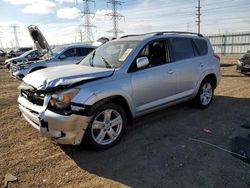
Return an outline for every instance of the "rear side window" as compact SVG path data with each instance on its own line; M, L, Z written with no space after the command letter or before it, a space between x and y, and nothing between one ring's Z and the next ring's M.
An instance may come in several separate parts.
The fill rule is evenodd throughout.
M187 38L171 38L170 41L172 49L172 53L175 61L186 59L190 58L195 57L195 53L193 47L192 40Z
M200 56L206 55L208 53L208 49L207 42L205 40L199 39L193 39L195 46L196 47L198 52Z

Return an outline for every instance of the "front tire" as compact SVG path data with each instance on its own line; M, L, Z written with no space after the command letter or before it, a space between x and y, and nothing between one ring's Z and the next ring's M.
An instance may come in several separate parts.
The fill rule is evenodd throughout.
M214 96L214 89L212 81L209 79L205 79L201 84L198 92L194 100L196 107L200 108L201 109L206 109L210 105L213 100Z
M124 132L127 125L127 117L122 107L116 104L108 103L106 103L99 107L93 111L93 117L89 124L85 133L84 140L85 144L96 150L103 150L109 148L113 146L120 141L121 138Z

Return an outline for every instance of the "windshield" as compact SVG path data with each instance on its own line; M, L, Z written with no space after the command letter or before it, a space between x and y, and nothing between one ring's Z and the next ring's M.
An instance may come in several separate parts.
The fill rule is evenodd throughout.
M97 67L116 68L120 67L129 56L132 52L137 46L139 42L140 41L111 41L101 46L95 50L80 62L80 65L90 66Z
M52 49L52 52L54 56L56 56L60 55L65 48L66 47L59 46L61 47L56 47Z

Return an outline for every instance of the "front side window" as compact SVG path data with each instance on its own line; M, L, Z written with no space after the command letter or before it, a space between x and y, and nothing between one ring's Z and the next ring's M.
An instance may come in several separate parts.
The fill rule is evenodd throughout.
M87 55L95 49L91 48L77 48L77 56L86 56Z
M72 48L67 50L62 54L65 55L67 57L72 57L76 56L76 49L74 48Z
M60 55L63 51L64 51L65 47L59 46L60 47L56 47L52 49L52 53L56 56Z
M165 41L156 41L147 45L142 49L137 57L137 58L142 57L147 57L149 60L149 67L152 67L164 64L167 62L169 62L169 60L167 60L167 56L165 44Z
M84 58L80 64L81 65L97 67L116 68L120 67L125 61L137 46L139 42L140 41L111 41L96 49L85 58Z
M171 44L173 57L175 61L183 60L186 59L190 58L195 57L195 55L193 47L192 40L187 38L172 38L169 40Z

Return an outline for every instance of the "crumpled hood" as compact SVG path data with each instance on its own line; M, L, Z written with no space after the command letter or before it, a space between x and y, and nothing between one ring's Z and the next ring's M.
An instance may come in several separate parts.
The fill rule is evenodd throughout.
M46 90L58 87L59 86L66 86L74 84L78 82L84 81L106 77L111 76L115 70L111 69L101 68L84 66L80 65L66 65L64 66L60 66L43 69L29 74L23 78L24 83L33 87L38 90L46 91Z
M10 62L14 60L19 59L19 57L15 57L8 59L4 62L6 63Z

